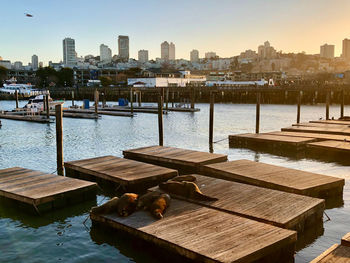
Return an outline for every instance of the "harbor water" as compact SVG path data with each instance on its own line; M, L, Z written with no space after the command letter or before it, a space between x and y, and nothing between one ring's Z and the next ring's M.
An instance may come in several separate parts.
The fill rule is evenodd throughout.
M91 231L91 222L87 219L89 208L97 202L78 205L39 216L29 215L14 207L0 206L0 262L161 262L162 260L153 258L151 254L133 246L125 237L116 235L112 237L107 233ZM250 150L229 148L227 139L229 134L255 132L255 104L215 104L214 141L220 141L214 144L214 152L228 154L230 160L245 159L313 172L345 178L346 182L344 189L344 204L340 207L325 210L330 219L325 218L323 234L295 254L295 262L308 262L335 243L339 243L342 236L350 230L350 167L341 164L307 159L282 157ZM103 116L100 120L63 118L64 147L64 160L69 161L106 155L122 156L122 150L158 144L158 132L157 115L139 113L134 118L125 117ZM2 128L0 128L0 169L17 166L54 173L56 169L56 152L55 123L45 124L7 120L2 120ZM171 112L164 116L164 145L203 151L209 151L208 138L209 104L196 104L201 112L191 113ZM296 105L261 105L260 131L277 131L294 123L296 119ZM301 122L325 117L325 105L309 106L301 105ZM0 101L0 110L14 109L15 101ZM339 117L340 107L334 104L330 109L330 116ZM100 193L97 199L98 205L108 200ZM345 107L345 115L350 115L350 107ZM21 101L20 107L26 103ZM66 101L66 106L72 104ZM78 101L78 106L83 103Z

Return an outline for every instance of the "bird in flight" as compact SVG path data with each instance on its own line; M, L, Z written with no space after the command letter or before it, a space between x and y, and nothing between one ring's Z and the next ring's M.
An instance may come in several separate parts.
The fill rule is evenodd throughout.
M34 16L28 13L25 13L26 17L32 17Z

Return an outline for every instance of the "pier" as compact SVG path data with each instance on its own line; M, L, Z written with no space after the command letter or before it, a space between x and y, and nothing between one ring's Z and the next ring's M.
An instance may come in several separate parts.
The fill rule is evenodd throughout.
M97 183L102 186L118 188L121 187L121 190L143 190L156 185L171 178L176 176L179 173L175 170L127 159L115 157L116 156L105 156L101 157L87 159L67 162L64 163L66 176L99 182Z
M33 122L42 123L50 123L54 121L50 119L48 119L46 117L38 115L24 115L5 113L0 113L0 119L7 119L21 121Z
M0 170L0 197L15 201L21 204L25 204L30 207L34 208L38 212L43 212L54 209L64 207L67 205L76 203L96 197L97 184L84 181L46 173L18 167L14 167L12 168L4 169Z
M164 215L164 219L158 220L154 219L147 211L138 211L126 218L118 217L115 213L111 214L98 214L90 213L92 223L116 229L153 244L161 248L198 262L250 262L259 260L269 262L292 262L296 240L296 232L280 228L234 215L182 201L173 199L170 206Z

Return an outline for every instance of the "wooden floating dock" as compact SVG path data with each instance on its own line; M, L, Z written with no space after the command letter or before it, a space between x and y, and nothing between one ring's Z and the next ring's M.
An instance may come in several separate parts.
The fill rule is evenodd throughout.
M84 181L51 174L46 174L42 172L27 169L19 167L14 167L12 168L4 169L0 170L0 196L12 200L32 206L38 209L40 212L45 211L90 199L96 197L97 184Z
M74 118L91 119L97 119L101 116L95 114L81 113L77 113L63 112L63 117L70 118ZM43 111L39 114L46 116L46 111ZM50 116L56 116L55 112L50 112Z
M287 135L282 136L274 134L258 133L259 134L253 133L247 133L245 134L229 135L229 144L234 147L257 148L262 147L272 149L276 148L280 150L282 146L284 150L299 151L306 148L306 144L312 142L316 141L316 139L312 138L293 136L285 136Z
M312 133L294 132L277 131L273 132L270 132L266 134L271 134L281 136L302 137L307 138L311 138L316 139L316 141L330 140L337 141L342 141L347 140L345 141L350 141L350 136L339 135L329 134Z
M0 119L7 119L20 121L24 121L42 123L50 123L54 121L51 119L47 119L46 117L38 115L30 116L32 115L24 115L6 114L1 114L0 112Z
M100 111L113 112L131 112L131 108L130 107L118 106L114 106L112 107L99 108L98 110ZM158 107L156 108L143 108L133 107L133 112L140 113L145 113L158 114ZM167 114L168 113L164 110L163 109L163 114Z
M164 106L163 108L167 111L182 112L198 112L201 110L198 108L192 108L174 107L168 107ZM149 109L158 110L158 107L150 106L143 106L141 107L137 106L133 106L133 109L141 109L145 110ZM131 108L129 107L125 107L129 109Z
M201 168L201 173L212 177L244 183L282 191L314 197L328 199L335 196L342 197L345 180L343 179L294 169L246 160L238 160L223 163L206 165Z
M180 196L172 195L177 198L200 205L215 209L232 214L284 228L298 231L300 233L311 227L315 227L317 223L322 224L323 213L325 206L324 200L320 199L273 190L255 186L198 175L194 175L197 179L196 183L202 192L207 195L218 198L218 201L201 201L193 199L186 199ZM157 186L151 190L161 191Z
M350 153L350 141L340 141L326 140L328 141L323 141L311 143L310 142L307 146L308 149L313 151L314 153L319 154L320 150L324 153L328 154L329 155L340 154L340 156L349 155Z
M328 262L337 263L349 263L350 261L350 233L348 233L342 238L341 243L340 245L336 244L331 247L324 252L319 256L310 262L311 263L324 263Z
M283 131L296 132L313 133L330 134L341 135L350 136L350 128L346 126L338 125L336 126L338 127L324 127L316 126L312 127L308 126L293 126L280 129Z
M201 166L214 163L223 162L227 161L227 155L210 153L190 150L172 147L158 146L150 146L141 148L126 150L122 152L125 158L136 160L140 161L159 165L184 171L187 171L197 173L199 172Z
M341 125L350 125L350 121L342 120L317 120L315 121L310 121L310 123L317 123L326 124Z
M115 157L116 156L104 156L95 158L66 162L64 165L67 176L85 179L91 181L97 181L101 186L114 187L118 187L120 186L124 189L130 190L145 189L152 187L177 175L179 173L175 170L127 159Z
M161 220L155 220L147 211L138 211L127 217L118 217L115 213L98 215L90 213L91 220L94 224L111 227L122 231L160 247L165 250L170 251L197 262L249 262L261 260L268 262L292 262L296 239L296 232L280 228L267 224L244 218L183 201L172 199L170 206Z
M97 114L102 115L106 115L122 117L132 117L136 115L130 113L124 112L114 112L103 110L97 112L99 113ZM95 112L94 110L80 109L64 109L63 112L66 113L74 113L91 114L95 114Z

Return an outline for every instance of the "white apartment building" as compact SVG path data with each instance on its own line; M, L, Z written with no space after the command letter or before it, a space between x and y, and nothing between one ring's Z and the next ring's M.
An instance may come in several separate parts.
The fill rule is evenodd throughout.
M65 38L63 41L63 63L66 65L75 65L76 63L76 57L75 44L75 40L71 38Z
M119 58L127 61L129 58L129 38L130 37L126 36L119 35L118 38L118 52Z
M334 52L335 46L333 45L323 44L325 45L320 46L320 57L324 58L328 58L330 59L334 58Z
M138 60L140 63L144 63L148 62L149 58L148 57L148 50L139 50L138 53Z
M103 62L111 62L112 60L112 53L111 49L106 45L102 44L100 46L100 61Z
M206 60L207 59L211 59L216 57L216 52L206 52L205 55Z
M175 60L175 45L172 41L169 45L169 60Z
M163 41L165 42L161 43L161 59L164 60L169 60L169 43L167 41Z
M33 70L37 70L39 66L38 57L37 55L33 55L31 59L31 66Z
M199 51L197 50L192 50L190 53L190 59L191 63L198 63L199 61Z

